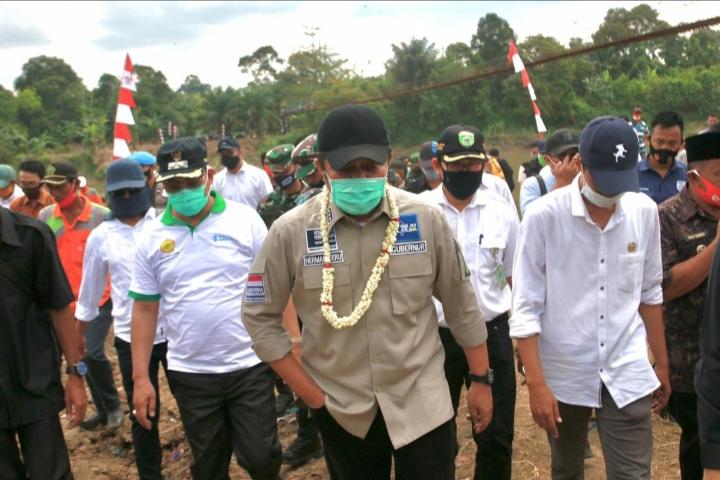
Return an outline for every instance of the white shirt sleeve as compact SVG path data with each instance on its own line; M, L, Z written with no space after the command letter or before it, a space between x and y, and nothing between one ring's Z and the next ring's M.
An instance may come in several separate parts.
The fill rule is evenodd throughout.
M262 219L257 212L253 211L251 228L252 232L253 252L253 258L259 254L263 244L267 236L268 231L266 226Z
M83 261L83 268L82 279L79 291L78 300L76 305L75 316L79 321L88 322L93 320L99 315L99 310L98 305L102 298L107 284L108 265L102 251L106 241L101 229L95 229L89 235L86 243Z
M503 266L506 277L511 277L513 268L515 251L516 251L516 245L519 228L520 226L519 221L516 216L512 216L512 218L508 224L508 233L505 251L504 250Z
M260 169L262 173L261 177L260 175L261 180L260 189L261 201L265 199L273 191L273 187L269 177L263 169Z
M537 209L533 209L523 221L519 228L513 265L512 316L509 323L510 327L510 336L516 338L526 338L541 333L541 319L544 312L547 285L546 280L546 250L544 232L541 214Z
M524 166L521 165L518 170L518 184L522 185L526 179L527 177L526 173L525 172Z
M661 246L659 217L656 211L650 214L651 219L647 222L652 222L652 227L648 236L648 243L644 260L643 275L640 300L642 304L651 305L658 305L663 303L662 285L662 265Z
M521 215L524 215L526 209L529 204L541 197L541 194L537 178L529 178L521 185L519 197L520 211Z
M148 300L159 300L160 296L160 289L157 278L154 273L150 256L147 251L147 242L142 234L137 244L135 256L134 272L130 287L130 296L135 299Z

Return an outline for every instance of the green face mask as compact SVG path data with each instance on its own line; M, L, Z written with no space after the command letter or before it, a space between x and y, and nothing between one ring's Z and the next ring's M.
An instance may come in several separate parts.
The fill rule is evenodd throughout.
M168 203L171 208L180 214L187 217L191 217L196 215L204 208L208 201L208 198L205 193L205 185L194 188L187 188L175 193L168 193Z
M350 215L365 215L377 207L384 195L386 182L386 177L367 178L337 179L330 179L330 183L332 200L339 209Z
M547 163L543 155L542 154L538 154L537 160L541 167L543 167L547 165Z

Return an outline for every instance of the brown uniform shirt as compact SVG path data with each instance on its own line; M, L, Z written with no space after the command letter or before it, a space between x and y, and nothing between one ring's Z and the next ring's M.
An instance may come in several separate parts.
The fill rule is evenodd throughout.
M40 194L37 200L32 200L25 196L24 195L14 200L10 206L10 210L27 215L34 218L38 218L40 211L46 206L54 204L55 200L49 192L44 188L40 188Z
M303 321L302 363L307 372L326 394L326 409L344 429L363 439L380 408L395 449L404 446L452 418L453 410L443 368L444 356L438 332L437 316L432 297L438 298L443 305L446 320L456 340L462 347L475 347L486 341L487 331L469 279L470 274L458 245L442 213L408 193L391 188L400 212L400 231L388 265L374 295L371 307L355 326L337 331L322 317L320 301L322 286L322 239L319 227L322 195L318 195L279 218L273 225L263 246L250 271L243 310L243 318L257 354L265 362L280 360L291 350L291 344L282 322L282 314L291 293L299 316ZM358 303L379 253L390 216L388 202L385 198L376 214L361 227L331 203L330 240L335 271L333 299L338 315L348 315Z
M670 365L670 378L673 391L684 392L694 392L694 376L695 366L700 357L699 344L700 331L707 292L707 281L703 281L700 285L690 292L664 304L665 333ZM700 209L690 195L686 187L678 194L659 205L663 274L663 288L670 283L672 267L695 256L715 238L718 221Z

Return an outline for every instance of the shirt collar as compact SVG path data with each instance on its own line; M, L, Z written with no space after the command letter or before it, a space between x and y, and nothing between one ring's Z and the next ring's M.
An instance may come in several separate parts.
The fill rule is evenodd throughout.
M650 170L657 174L654 169L650 166L648 159L642 159L638 164L638 171L642 172ZM667 173L672 172L682 168L679 163L673 158L673 163Z
M473 195L470 201L463 210L487 205L488 200L483 192L486 191L490 191L482 184ZM449 201L443 188L442 184L432 191L439 203L453 209L454 211L458 211Z
M582 174L579 173L574 179L570 190L571 192L571 215L579 217L583 217L588 223L595 224L589 215L587 208L585 204L580 190L579 181ZM611 216L604 230L607 231L624 218L624 211L622 207L624 199L624 195L615 205L615 210Z
M19 247L21 244L14 227L16 223L13 217L7 209L0 207L0 241L12 246Z
M161 218L161 222L166 225L170 226L175 225L180 225L189 226L188 224L172 215L171 210L170 204L168 204ZM223 212L226 208L226 202L224 198L217 192L213 190L209 194L216 199L209 213L219 213Z
M693 218L693 217L697 215L715 220L701 209L689 192L689 185L687 185L680 191L678 201L680 206L679 213L679 220L686 222Z

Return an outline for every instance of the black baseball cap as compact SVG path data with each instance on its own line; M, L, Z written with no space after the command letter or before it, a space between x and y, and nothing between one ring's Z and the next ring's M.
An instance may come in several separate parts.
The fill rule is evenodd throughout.
M43 178L42 182L49 185L59 186L69 181L73 181L78 178L79 173L76 167L71 163L67 161L57 161L52 163L47 172L48 174Z
M589 170L593 180L600 193L606 196L611 196L630 191L635 192L639 191L638 162L639 145L635 131L629 124L619 117L602 116L594 119L587 124L581 133L579 151L583 165Z
M579 148L580 138L577 133L567 129L560 129L553 133L553 134L550 138L546 140L546 147L545 149L547 153L558 156L570 149L575 148Z
M437 141L437 153L441 160L448 163L460 160L465 158L486 159L484 147L484 139L480 131L476 128L471 126L456 125L452 125L443 130Z
M387 163L390 153L390 141L386 125L377 112L368 106L352 104L336 108L326 115L319 128L317 135L317 148L328 160L333 169L340 170L353 160L361 158L369 159L380 165Z
M219 152L224 149L229 149L240 148L240 144L239 143L234 137L228 137L223 137L218 144L218 152Z
M202 174L203 169L207 166L206 156L207 152L205 141L200 138L196 137L186 137L175 139L165 142L160 148L157 153L158 173L157 182L162 182L171 178L181 177L184 178L199 178Z
M106 191L111 192L124 189L138 189L143 188L146 184L146 180L139 164L131 158L127 158L113 161L107 168L105 181L106 187Z
M687 159L688 163L699 161L720 159L720 131L716 130L710 130L688 137L685 141L685 147L687 155Z

